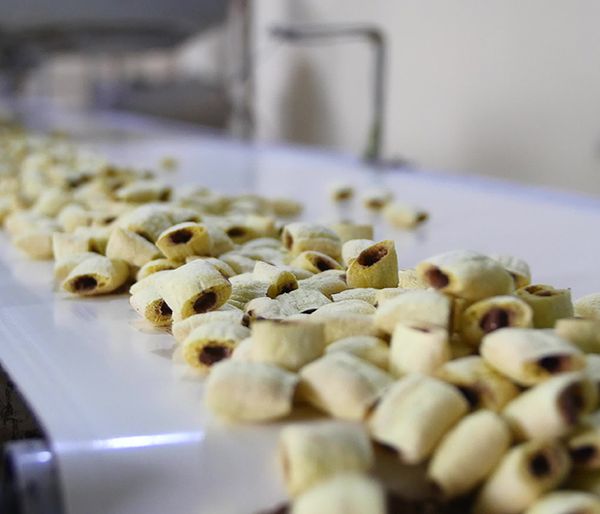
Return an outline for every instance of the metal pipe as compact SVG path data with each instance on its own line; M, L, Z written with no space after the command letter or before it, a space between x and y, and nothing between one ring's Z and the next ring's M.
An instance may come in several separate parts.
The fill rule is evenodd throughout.
M231 72L228 86L231 103L230 126L230 131L234 136L244 139L253 139L255 134L255 125L253 105L254 98L253 81L249 79L252 75L254 65L252 51L252 22L250 0L231 0L229 5L228 18L229 40L230 44L229 53L230 68Z
M308 25L280 25L272 27L271 34L280 39L291 42L309 42L332 39L338 40L343 39L366 39L372 46L374 50L374 63L372 77L372 118L369 129L367 141L363 154L364 159L371 162L378 163L382 161L381 155L384 132L386 90L385 86L387 55L387 47L385 37L382 31L377 27L369 25L331 25L312 24Z
M4 480L0 488L0 512L8 512L22 514L60 514L64 512L61 500L55 459L46 442L39 439L32 439L7 443L4 448L3 469Z

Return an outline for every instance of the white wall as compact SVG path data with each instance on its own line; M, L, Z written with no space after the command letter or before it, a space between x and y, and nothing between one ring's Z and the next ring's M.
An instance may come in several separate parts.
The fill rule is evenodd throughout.
M408 157L422 167L484 174L600 193L600 1L591 0L256 0L257 50L257 107L260 138L268 140L287 140L324 145L354 153L362 152L369 118L370 54L364 45L357 43L307 47L282 46L266 36L266 28L276 21L311 22L370 22L380 25L389 36L390 50L385 155Z

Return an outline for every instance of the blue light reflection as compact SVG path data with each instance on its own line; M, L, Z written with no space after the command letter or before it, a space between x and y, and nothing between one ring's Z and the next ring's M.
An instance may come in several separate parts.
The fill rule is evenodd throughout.
M182 433L174 433L143 435L126 436L95 440L87 442L67 442L57 444L57 451L83 452L91 450L98 451L103 451L120 450L167 446L173 445L198 444L204 439L205 435L203 432L184 432Z
M194 443L201 442L204 438L204 434L195 432L193 433L177 433L150 435L128 436L111 438L111 439L93 441L92 444L93 449L98 450L128 449L179 444Z

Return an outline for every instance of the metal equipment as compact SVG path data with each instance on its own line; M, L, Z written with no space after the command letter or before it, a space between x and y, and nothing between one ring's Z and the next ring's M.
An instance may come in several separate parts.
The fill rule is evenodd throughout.
M42 58L60 51L73 51L87 53L109 53L154 48L172 47L192 35L224 21L228 3L220 0L171 0L167 2L160 0L137 0L125 2L110 0L99 2L82 2L78 0L3 0L0 4L0 73L4 78L4 88L13 92L18 89L26 73L40 62Z
M381 163L381 151L384 127L386 62L387 50L386 41L383 33L379 28L369 25L346 25L332 24L328 25L316 24L304 25L279 25L272 28L271 32L273 36L286 41L300 43L327 40L338 40L359 39L364 40L372 46L374 51L374 64L372 74L372 82L373 86L371 94L372 112L372 119L365 148L363 154L364 159L375 164Z

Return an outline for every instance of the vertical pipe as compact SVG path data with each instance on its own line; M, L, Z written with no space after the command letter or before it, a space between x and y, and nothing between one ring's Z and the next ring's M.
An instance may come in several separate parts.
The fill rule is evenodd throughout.
M384 134L386 90L385 92L385 83L386 49L383 33L377 31L370 31L369 36L375 53L373 69L372 96L372 119L366 148L364 154L364 159L374 162L380 162L381 158Z
M229 126L232 136L244 139L253 139L255 130L253 103L254 99L253 82L251 78L254 64L252 53L252 13L250 0L230 0L228 18L230 48L229 52L230 68L228 90L231 103L231 109Z
M367 140L363 154L364 159L380 166L382 162L382 151L384 132L386 92L385 86L387 57L386 41L384 35L378 28L369 26L337 25L293 25L291 26L277 26L272 28L271 33L276 37L292 42L361 37L366 39L372 45L374 52L374 62L372 70L372 87L371 100L372 114L367 133Z

